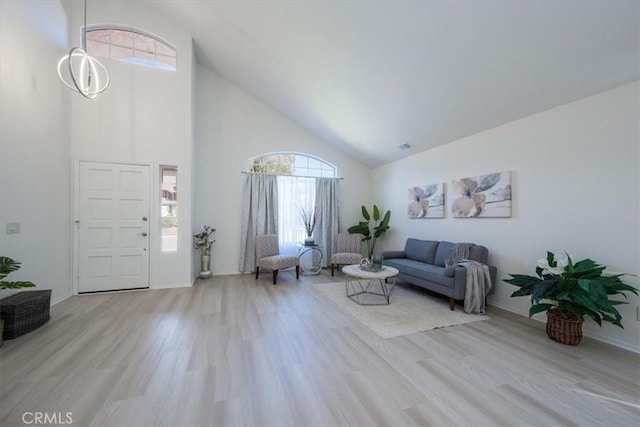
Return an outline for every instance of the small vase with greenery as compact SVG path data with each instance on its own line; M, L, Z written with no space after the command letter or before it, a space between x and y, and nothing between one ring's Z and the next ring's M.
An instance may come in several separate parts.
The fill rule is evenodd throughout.
M361 221L356 225L349 227L347 231L351 234L362 234L362 241L367 243L367 252L370 260L373 256L377 239L383 235L389 228L389 224L391 212L388 209L382 217L380 211L377 205L373 205L373 216L370 215L364 204L361 208L365 221ZM372 217L374 222L370 224Z
M302 222L305 228L306 236L305 241L305 245L310 246L314 244L313 236L313 232L317 223L318 213L316 208L312 209L302 208L300 212Z
M622 317L615 307L628 302L609 299L615 295L621 295L627 298L626 291L638 295L637 289L621 281L622 273L605 273L606 267L598 264L590 259L584 259L575 263L567 254L559 256L547 251L547 258L538 260L535 276L511 274L512 278L504 281L521 288L512 293L511 297L524 296L531 296L531 306L529 312L529 318L537 313L546 311L548 315L547 331L552 339L558 341L557 337L551 336L549 322L558 319L577 323L580 328L579 337L576 337L577 342L570 344L577 344L581 338L581 327L584 316L588 316L601 326L603 321L609 322L622 328Z

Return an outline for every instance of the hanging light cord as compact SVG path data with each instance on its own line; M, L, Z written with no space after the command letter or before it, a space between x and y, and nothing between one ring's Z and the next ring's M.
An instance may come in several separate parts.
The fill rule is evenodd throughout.
M84 0L84 18L83 35L82 44L82 48L86 53L86 37L87 27L87 0Z
M82 46L82 50L88 55L86 43L87 25L87 0L84 0L84 16L83 31ZM93 67L87 67L87 86L90 88L92 79L92 71ZM71 73L72 78L77 87L73 73ZM80 93L84 93L81 90Z

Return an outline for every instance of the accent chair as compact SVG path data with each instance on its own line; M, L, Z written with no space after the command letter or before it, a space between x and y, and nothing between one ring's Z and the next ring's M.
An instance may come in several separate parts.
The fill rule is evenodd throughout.
M363 257L361 253L361 244L362 234L338 233L337 236L337 251L331 257L331 275L334 276L334 268L337 266L339 270L340 265L358 264Z
M273 284L276 285L278 272L281 269L287 268L295 266L296 274L296 279L299 279L299 259L297 256L279 255L278 235L272 234L267 234L263 235L256 235L255 240L256 268L256 281L258 278L259 271L261 267L272 271L273 279Z

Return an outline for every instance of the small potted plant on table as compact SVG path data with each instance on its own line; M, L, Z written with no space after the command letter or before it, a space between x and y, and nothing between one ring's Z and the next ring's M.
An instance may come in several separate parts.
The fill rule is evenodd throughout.
M529 311L529 317L542 311L547 311L547 334L551 339L563 344L578 345L582 339L582 325L586 314L602 327L602 321L607 321L622 328L621 316L614 306L627 303L623 301L609 299L610 296L617 295L627 297L625 291L638 295L637 289L621 281L622 274L609 274L605 272L606 267L598 264L589 258L574 263L568 255L557 257L552 252L547 252L547 258L538 260L535 276L511 274L512 278L504 281L521 288L512 293L511 297L531 295L532 306Z

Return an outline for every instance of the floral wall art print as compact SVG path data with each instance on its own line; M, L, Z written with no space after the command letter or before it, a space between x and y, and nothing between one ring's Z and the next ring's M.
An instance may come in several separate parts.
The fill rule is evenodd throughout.
M510 171L493 173L476 177L471 177L454 180L451 187L451 211L454 217L462 218L475 217L511 217L512 188L510 180Z
M408 189L408 207L407 209L408 217L412 219L421 218L444 218L444 183L416 186Z

